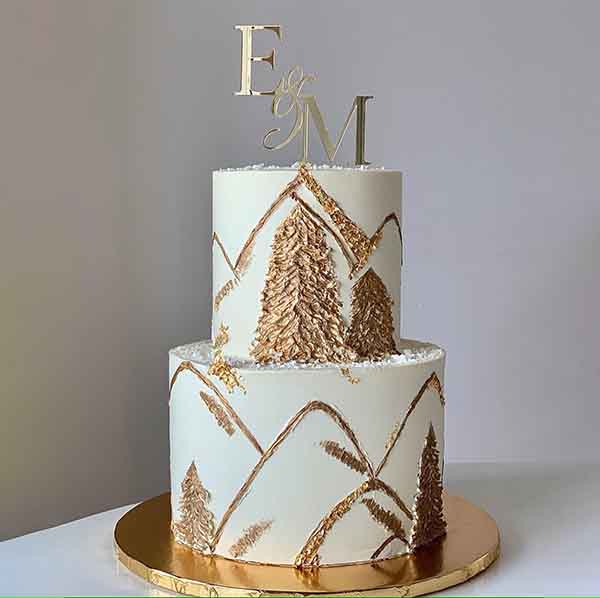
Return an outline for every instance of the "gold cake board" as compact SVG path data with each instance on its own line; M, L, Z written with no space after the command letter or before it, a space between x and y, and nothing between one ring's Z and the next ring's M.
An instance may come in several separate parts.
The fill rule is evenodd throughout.
M171 591L198 596L264 596L297 594L316 595L388 596L392 595L415 596L438 591L464 582L489 567L499 555L500 538L496 523L488 514L463 498L456 496L445 496L445 503L448 532L445 537L414 553L370 563L324 566L310 572L302 572L291 566L271 565L236 561L216 556L203 556L182 545L174 542L170 529L170 494L166 493L141 503L123 516L115 527L114 538L117 557L123 565L146 581Z

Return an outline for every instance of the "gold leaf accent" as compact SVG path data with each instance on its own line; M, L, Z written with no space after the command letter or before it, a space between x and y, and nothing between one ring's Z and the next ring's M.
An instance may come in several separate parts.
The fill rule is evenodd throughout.
M217 334L213 342L213 350L216 352L221 351L224 346L229 342L229 327L221 323Z
M402 420L396 423L392 429L385 445L385 453L375 473L378 475L386 464L390 454L404 429L409 418L424 395L427 390L433 386L434 388L441 387L437 374L434 371L424 382L409 406L409 407ZM444 402L440 394L439 399L442 406L444 406Z
M193 362L187 361L182 361L171 378L169 389L169 398L171 395L175 384L180 375L184 372L189 371L214 393L230 418L259 454L263 454L264 452L260 444L254 435L245 423L238 415L229 402L214 383L210 379L194 366Z
M214 417L220 427L224 429L226 433L230 436L234 435L235 429L225 410L213 397L202 391L200 391L200 395L207 407L209 411Z
M344 342L345 328L340 311L339 286L323 230L312 218L302 204L297 204L276 230L266 280L261 299L262 309L258 322L255 341L250 353L260 363L293 361L346 362L354 360L354 353L346 347Z
M273 520L263 521L252 525L245 529L240 538L229 548L229 554L234 558L239 558L245 555L252 546L257 543L264 533L268 531L272 526Z
M227 388L230 393L238 386L245 394L246 390L245 387L242 383L241 378L234 368L227 362L220 351L213 352L213 359L208 369L208 374L219 378Z
M319 202L335 224L343 237L346 241L360 264L364 265L367 261L372 251L371 241L358 225L351 220L333 198L327 194L315 178L309 172L307 166L303 165L299 168L299 173L303 180L305 185Z
M360 382L360 378L356 377L353 376L350 369L347 367L343 367L338 371L352 384L357 384Z
M410 520L412 518L412 514L401 499L394 490L382 481L377 478L372 478L365 481L358 487L338 502L320 522L316 528L310 535L304 546L296 557L295 562L295 566L302 569L314 567L314 562L322 545L325 541L327 536L336 523L346 515L357 500L367 493L375 491L381 491L391 498Z
M194 461L192 461L181 484L181 495L179 503L180 520L172 522L172 529L177 541L203 553L213 552L211 548L215 530L215 522L214 515L208 507L211 498L210 494L203 485L198 475L197 469Z
M351 314L351 323L347 339L347 343L360 357L372 359L381 359L390 354L398 352L394 339L394 328L392 312L392 300L383 282L373 269L369 268L352 287Z
M368 497L361 501L367 508L372 518L381 525L388 531L400 540L406 541L406 536L401 522L395 514L384 508L372 498Z
M443 512L443 488L439 465L440 456L434 429L431 422L419 463L418 487L413 506L413 522L409 542L409 546L411 551L420 546L424 545L445 534L447 526Z
M344 464L351 469L363 474L366 473L367 469L363 461L359 459L336 442L334 441L322 441L320 445L326 453Z
M214 310L218 312L220 305L224 299L235 287L234 279L229 279L223 286L216 294L214 298Z
M246 392L245 388L241 381L241 378L234 368L230 365L224 357L222 351L223 347L229 342L229 331L228 327L221 323L218 333L213 342L213 355L211 363L208 369L208 374L213 375L220 379L225 385L230 393L238 386L243 392Z

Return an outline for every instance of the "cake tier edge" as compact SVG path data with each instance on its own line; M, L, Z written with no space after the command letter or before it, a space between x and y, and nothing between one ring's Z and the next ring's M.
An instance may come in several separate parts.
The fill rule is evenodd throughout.
M444 351L433 344L407 340L401 342L402 353L378 362L344 364L290 364L262 366L249 362L230 362L213 349L208 341L176 348L170 351L170 425L172 516L174 538L202 553L212 553L239 560L304 567L370 561L403 554L444 534L442 503L444 432Z
M303 165L295 169L256 169L213 172L213 299L212 334L215 339L222 325L228 328L230 337L223 354L233 357L259 359L279 353L282 361L292 360L298 354L317 356L356 352L361 355L375 355L382 347L388 352L400 338L402 235L402 175L399 171L348 169L316 169ZM292 327L279 324L273 320L290 323L295 319L306 332L291 345L287 334ZM376 330L365 330L365 313L372 309L379 315L369 323L379 323ZM295 302L285 300L294 288L302 290ZM343 339L337 331L347 327L350 333ZM309 325L318 319L319 327Z

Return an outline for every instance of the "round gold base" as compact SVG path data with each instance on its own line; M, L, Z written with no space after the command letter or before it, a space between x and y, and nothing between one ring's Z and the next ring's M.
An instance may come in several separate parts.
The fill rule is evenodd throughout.
M466 581L489 567L499 555L499 532L494 520L485 512L463 498L454 496L446 496L445 501L448 532L445 537L414 553L370 563L325 566L305 573L291 566L271 565L239 562L216 556L202 556L175 542L170 531L170 495L167 493L143 502L124 515L117 523L114 536L117 557L129 570L151 583L174 592L199 596L269 596L282 594L376 596L389 596L391 591L406 596L415 596L438 591Z

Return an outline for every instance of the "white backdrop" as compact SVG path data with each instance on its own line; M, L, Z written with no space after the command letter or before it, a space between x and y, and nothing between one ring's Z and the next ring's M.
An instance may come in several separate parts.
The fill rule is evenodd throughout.
M210 173L213 168L269 161L295 161L295 148L272 157L260 149L259 138L271 126L267 99L232 96L239 82L239 35L232 28L235 23L281 23L285 31L281 44L270 34L257 35L257 52L277 47L277 74L257 65L257 87L266 87L297 62L320 77L312 87L331 128L337 132L356 93L375 95L368 106L367 158L405 172L404 230L407 258L403 275L403 332L408 336L434 340L447 348L447 455L450 460L590 460L598 457L596 430L600 415L598 349L600 289L597 260L600 252L598 158L600 154L599 3L594 1L412 2L216 2L141 0L6 0L0 4L0 139L2 375L0 539L162 492L168 484L167 348L208 335L210 322ZM341 159L353 156L350 142Z

